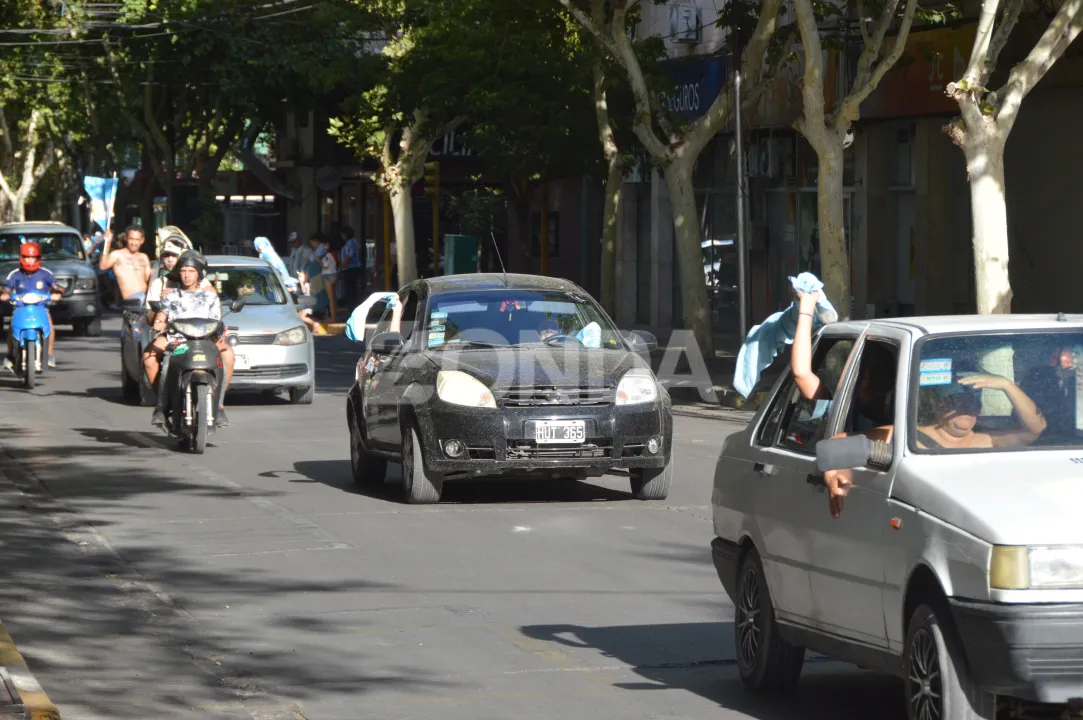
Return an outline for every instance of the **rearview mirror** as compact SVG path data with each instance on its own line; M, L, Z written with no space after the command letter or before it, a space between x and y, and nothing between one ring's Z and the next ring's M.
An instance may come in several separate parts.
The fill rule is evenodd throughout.
M394 332L387 332L376 335L369 344L369 348L375 353L380 354L393 354L399 351L404 345L404 339L401 334Z
M868 467L879 469L887 469L891 465L893 458L893 447L888 443L874 441L863 434L846 437L820 440L816 445L817 468L822 472L833 470Z
M243 309L246 303L246 298L236 298L231 302L230 307L231 312L238 312Z
M627 338L631 346L633 352L639 353L646 352L652 352L657 349L658 345L657 339L652 333L644 331L634 331L627 334Z
M317 302L315 297L302 295L296 298L295 305L301 310L310 310L315 309Z

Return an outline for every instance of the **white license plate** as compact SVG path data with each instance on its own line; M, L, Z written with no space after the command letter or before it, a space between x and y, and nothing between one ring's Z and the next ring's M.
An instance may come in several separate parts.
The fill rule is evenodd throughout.
M539 444L582 444L585 440L585 422L581 420L575 421L537 421L535 425L535 441Z
M250 369L250 362L247 356L239 353L235 353L235 359L234 370L245 370Z

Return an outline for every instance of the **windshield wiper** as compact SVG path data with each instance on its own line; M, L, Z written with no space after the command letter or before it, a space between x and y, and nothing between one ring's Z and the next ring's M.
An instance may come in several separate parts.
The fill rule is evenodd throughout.
M484 342L482 341L461 340L445 344L439 347L442 349L465 346L481 348L497 348L510 347L507 345L502 345Z

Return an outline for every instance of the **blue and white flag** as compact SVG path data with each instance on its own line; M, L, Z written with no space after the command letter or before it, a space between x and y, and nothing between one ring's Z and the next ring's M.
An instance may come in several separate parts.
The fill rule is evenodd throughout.
M118 178L105 178L86 176L84 180L84 187L90 200L90 219L100 227L103 231L108 229L113 213L118 184Z

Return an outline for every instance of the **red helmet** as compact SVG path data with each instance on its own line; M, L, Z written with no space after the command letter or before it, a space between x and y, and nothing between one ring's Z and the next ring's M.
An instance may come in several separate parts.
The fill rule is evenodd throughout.
M26 272L31 273L36 271L40 268L41 262L41 249L39 244L35 242L29 242L22 245L20 251L20 262L21 266Z

